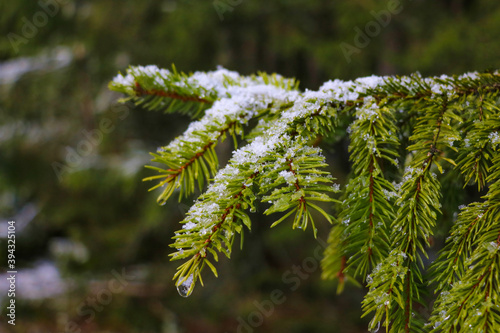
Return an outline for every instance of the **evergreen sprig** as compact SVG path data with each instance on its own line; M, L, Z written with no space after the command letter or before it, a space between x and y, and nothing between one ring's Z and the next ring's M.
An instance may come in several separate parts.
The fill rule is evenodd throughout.
M189 296L207 266L217 276L216 264L220 253L229 257L237 233L243 245L244 226L251 230L252 223L248 213L256 211L258 202L267 207L263 214L279 214L271 227L290 219L292 228L311 229L316 237L317 218L333 224L322 264L324 278L337 278L339 292L343 290L345 280L358 281L369 289L362 305L365 316L371 314L370 331L385 327L386 332L498 332L500 328L499 282L500 258L500 155L497 150L500 139L500 74L496 72L425 78L418 74L400 77L369 77L348 81L328 81L317 91L298 92L295 80L262 73L251 76L243 76L221 68L214 72L186 74L149 66L129 68L127 76L118 75L110 85L111 89L124 93L136 103L152 110L176 111L190 115L194 120L183 134L153 154L153 162L167 167L151 166L159 174L146 178L160 182L152 188L165 187L157 200L162 203L178 190L180 197L193 194L196 184L204 192L194 203L174 238L172 260L184 260L174 277L180 294ZM483 202L473 202L455 209L458 214L444 248L429 269L430 244L441 222L442 183L451 177L442 174L450 174L465 185L475 183L479 191L488 190ZM349 150L352 171L343 190L334 181L321 150L317 145L323 137L337 139L346 133L350 139ZM234 137L235 150L228 164L220 169L214 147L228 136ZM324 204L334 205L338 213L332 214ZM433 290L437 296L432 309L426 309L431 303ZM333 192L341 192L341 202L333 198ZM238 138L244 144L237 149Z
M353 163L353 176L347 185L339 216L341 223L333 227L329 239L329 247L323 261L323 278L330 278L337 276L341 277L338 292L342 291L344 280L349 277L365 279L368 272L372 270L388 253L388 225L394 218L394 212L391 203L396 195L394 185L384 177L382 166L383 162L398 166L397 151L399 142L394 118L387 107L378 105L374 99L365 98L364 104L355 112L356 119L349 128L351 144L349 148L350 158ZM336 256L338 260L330 260Z
M130 100L150 110L163 110L166 112L177 112L190 115L191 117L196 118L201 115L203 110L210 106L217 98L217 92L213 89L200 85L198 81L190 79L188 75L178 72L173 65L172 71L165 69L160 69L155 66L150 65L145 67L133 67L127 70L127 75L118 75L110 85L110 89L129 95L129 98L123 101Z

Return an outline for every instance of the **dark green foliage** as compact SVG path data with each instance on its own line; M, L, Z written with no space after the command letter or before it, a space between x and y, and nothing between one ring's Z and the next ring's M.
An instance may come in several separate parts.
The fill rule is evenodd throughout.
M281 213L271 227L291 218L292 228L307 229L310 225L316 235L315 220L319 218L333 224L322 264L324 278L339 278L338 292L342 291L346 280L359 281L369 289L362 305L365 315L372 314L369 330L377 330L382 326L388 332L427 332L432 325L434 331L472 331L495 332L500 330L498 275L500 239L500 158L497 147L500 142L500 77L498 73L472 73L454 77L424 78L417 74L407 77L361 78L352 82L328 81L317 91L297 92L293 80L262 74L246 77L221 69L215 72L186 75L150 67L130 68L128 77L118 76L110 87L128 94L139 103L145 98L134 87L155 83L161 84L147 89L177 93L169 97L204 103L201 99L211 95L212 104L198 120L194 121L183 135L155 153L153 161L168 165L168 170L152 167L161 174L147 178L162 180L154 187L167 186L158 199L162 203L179 188L180 195L193 193L196 181L201 190L205 182L211 183L188 212L183 228L175 236L173 259L185 259L175 275L177 288L184 297L190 294L206 266L217 276L215 264L220 252L230 257L236 233L243 239L243 225L251 230L252 223L247 211L255 212L257 202L271 205L263 214ZM429 249L442 215L442 183L447 172L457 175L461 184L477 183L478 189L488 188L483 202L474 202L463 208L453 226L447 244L428 272ZM337 138L344 133L349 133L349 150L352 172L343 192L341 202L332 198L331 193L340 191L340 186L334 183L320 148L313 146L323 137ZM235 150L228 164L220 170L213 147L227 133L247 141L247 145ZM333 216L317 202L334 202L339 212ZM432 311L426 310L432 299L430 282L438 295ZM203 90L204 83L211 90Z

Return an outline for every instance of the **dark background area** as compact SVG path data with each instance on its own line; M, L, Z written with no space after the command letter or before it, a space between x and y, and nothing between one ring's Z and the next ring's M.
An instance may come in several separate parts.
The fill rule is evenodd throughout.
M181 71L214 70L218 64L246 75L264 70L300 79L302 89L317 89L324 81L337 78L347 80L369 75L405 75L415 72L430 76L500 68L500 2L496 0L330 1L197 0L133 1L33 1L3 1L0 7L0 199L0 300L1 306L0 332L122 332L126 333L223 332L366 332L367 318L360 319L363 289L349 285L342 295L336 295L336 282L320 280L320 269L309 266L311 272L301 276L293 272L294 265L317 262L313 254L319 245L310 232L294 231L285 223L269 231L270 220L258 212L253 215L254 228L246 236L242 252L235 246L232 259L218 263L219 279L205 275L205 287L198 286L190 298L180 298L171 280L178 264L167 260L173 235L194 197L178 202L174 197L164 206L156 205L156 192L147 192L150 185L141 179L153 173L142 167L150 161L149 153L183 132L189 122L187 117L148 112L132 105L120 106L115 102L120 96L107 90L107 82L130 65L154 64L169 68L173 62ZM17 326L6 325L6 221L16 220L16 259L18 274L16 300ZM334 173L341 183L350 170L343 146L325 148L332 164L339 164ZM272 290L283 290L283 302L269 307ZM320 239L326 239L329 227L326 221L318 221ZM218 151L226 157L232 145L223 144ZM103 122L111 124L110 131L102 131ZM397 7L397 13L389 13L391 6Z

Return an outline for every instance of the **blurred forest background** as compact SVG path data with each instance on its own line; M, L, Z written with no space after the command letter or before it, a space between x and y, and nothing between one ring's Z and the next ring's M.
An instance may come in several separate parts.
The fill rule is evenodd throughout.
M293 292L282 275L312 256L319 244L309 232L292 231L286 223L268 231L270 220L255 212L253 232L246 234L243 251L234 250L232 260L220 260L218 280L206 274L205 287L198 286L190 298L180 298L171 279L179 263L168 261L171 239L194 197L179 203L174 198L164 206L156 205L156 192L147 192L151 184L141 180L152 173L143 167L150 160L149 153L181 133L190 121L187 117L148 112L138 107L117 105L118 95L109 91L106 84L119 72L131 65L153 64L169 68L173 62L182 71L213 70L218 64L246 75L259 71L275 72L300 79L302 89L317 89L326 79L347 79L370 75L408 74L418 71L426 76L500 68L500 2L496 0L402 0L388 22L360 45L358 31L374 25L378 14L396 1L353 0L349 1L306 0L275 1L253 0L170 0L152 1L17 0L0 3L0 259L0 297L1 309L0 332L44 333L81 332L165 333L196 332L366 332L367 318L360 319L363 289L349 285L342 295L336 295L336 282L320 280L320 269L314 269ZM12 219L17 223L17 326L6 325L6 222ZM265 302L274 288L282 290L286 299L254 329L247 324L260 322L257 303ZM344 144L324 148L339 166L336 175L341 182L349 170ZM326 239L329 228L326 222L320 225L319 238ZM346 58L341 45L356 47L356 51ZM219 150L226 157L231 148L230 143Z

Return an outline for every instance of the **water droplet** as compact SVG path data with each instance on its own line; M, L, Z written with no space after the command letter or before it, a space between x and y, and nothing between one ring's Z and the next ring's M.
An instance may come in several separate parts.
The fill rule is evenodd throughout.
M378 325L376 329L370 331L371 333L375 333L379 331L380 327L380 322L379 320Z
M256 209L255 208L251 208L250 211L250 212L255 213L256 211Z
M166 204L166 201L163 201L159 203L162 207L163 206Z
M185 297L186 297L190 296L194 288L194 286L192 286L193 282L193 275L190 275L185 281L180 284L177 285L177 289L180 296Z

